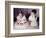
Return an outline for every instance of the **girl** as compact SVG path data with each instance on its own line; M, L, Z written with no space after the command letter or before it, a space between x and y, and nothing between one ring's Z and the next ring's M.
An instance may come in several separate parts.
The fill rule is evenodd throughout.
M37 26L37 22L35 16L35 12L34 14L35 11L33 9L29 17L29 22L30 26Z

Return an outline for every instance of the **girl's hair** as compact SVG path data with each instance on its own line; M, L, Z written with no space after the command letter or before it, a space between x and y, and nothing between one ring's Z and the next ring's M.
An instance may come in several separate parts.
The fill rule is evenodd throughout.
M35 15L37 13L36 9L33 9L32 11Z

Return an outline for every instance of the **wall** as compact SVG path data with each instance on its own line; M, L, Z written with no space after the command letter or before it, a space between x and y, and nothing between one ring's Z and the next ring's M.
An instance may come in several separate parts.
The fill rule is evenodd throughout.
M5 38L5 8L4 7L5 7L5 0L0 0L0 38ZM44 3L45 2L45 0L13 0L13 1L24 1L25 2L26 1L26 2L39 2L39 3ZM25 36L25 37L16 37L16 38L46 38L46 35L40 35L40 36ZM45 30L45 34L46 34L46 30ZM46 16L46 13L45 13L45 16ZM45 26L45 29L46 29L46 26ZM11 0L12 1L12 0ZM45 18L46 19L46 18ZM46 20L45 21L46 21ZM45 24L46 25L46 24Z

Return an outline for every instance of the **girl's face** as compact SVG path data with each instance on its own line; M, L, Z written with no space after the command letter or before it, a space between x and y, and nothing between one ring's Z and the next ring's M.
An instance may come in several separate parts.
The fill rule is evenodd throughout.
M33 11L32 13L31 11L31 15L34 15Z

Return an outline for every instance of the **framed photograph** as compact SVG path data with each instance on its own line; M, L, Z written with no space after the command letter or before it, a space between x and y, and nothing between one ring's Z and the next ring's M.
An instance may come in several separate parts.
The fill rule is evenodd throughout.
M11 1L5 1L5 19L6 17L5 21L6 19L5 24L5 35L6 37L10 37L23 36L29 36L40 35L44 35L45 33L45 4L43 3L37 3L25 2Z

